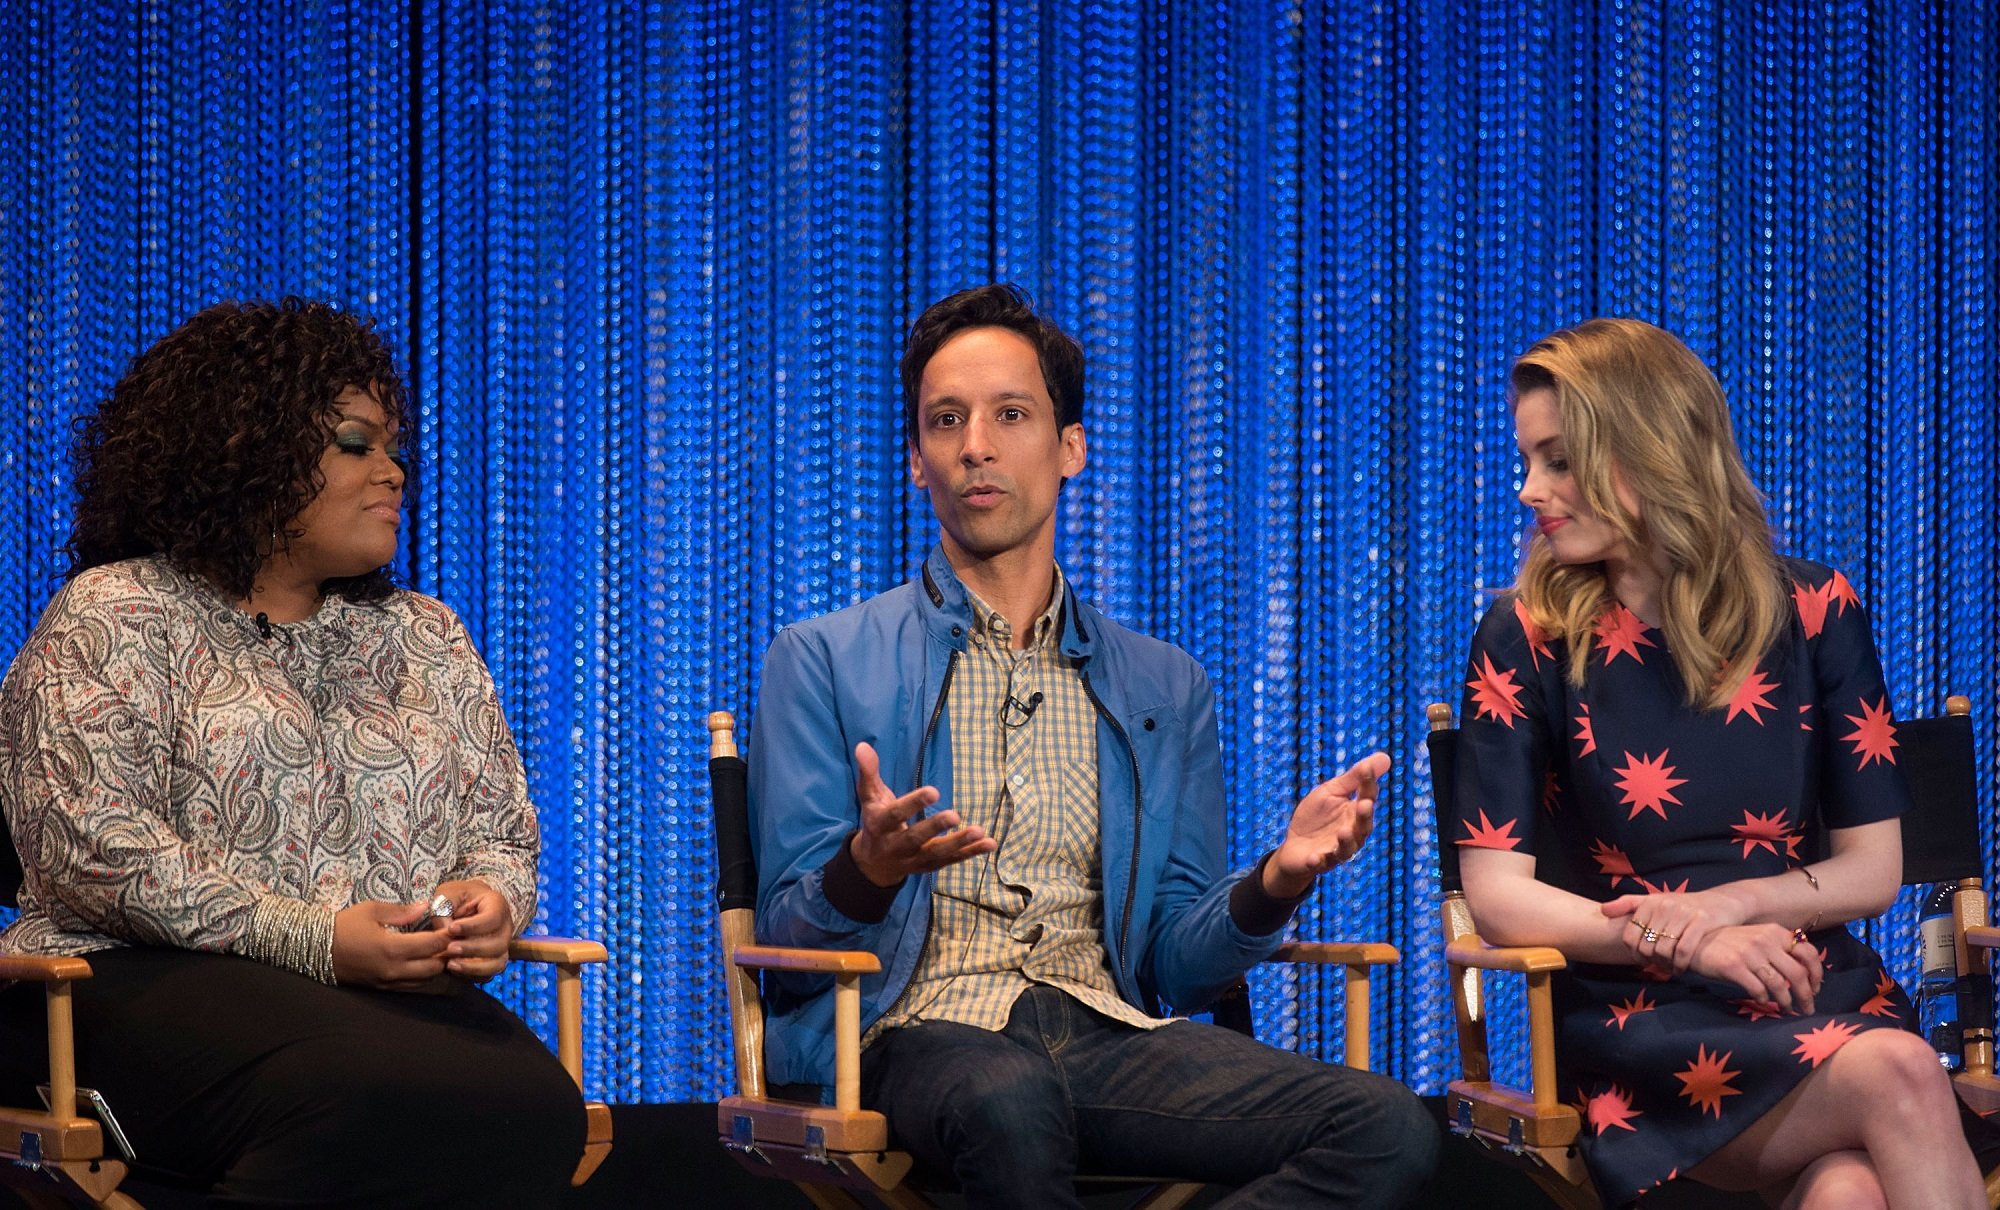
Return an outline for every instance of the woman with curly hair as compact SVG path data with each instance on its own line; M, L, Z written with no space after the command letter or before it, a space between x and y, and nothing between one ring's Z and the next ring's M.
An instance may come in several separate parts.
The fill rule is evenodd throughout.
M1859 594L1838 570L1776 555L1764 511L1734 443L1726 401L1714 374L1672 334L1636 320L1595 319L1540 340L1513 365L1509 394L1536 530L1514 588L1489 610L1472 644L1455 786L1462 882L1481 936L1504 945L1556 946L1570 959L1556 986L1561 1089L1584 1103L1584 1157L1607 1205L1625 1204L1676 1173L1724 1189L1763 1191L1788 1206L1985 1206L1979 1171L1962 1137L1953 1089L1925 1040L1909 1030L1911 1004L1847 922L1879 914L1896 898L1901 872L1899 817L1909 806L1881 670Z
M70 572L0 687L0 801L24 866L19 919L0 936L0 953L90 956L94 975L74 988L78 1079L103 1094L143 1165L206 1185L218 1205L544 1205L559 1197L583 1147L584 1118L579 1090L528 1028L476 985L505 967L509 940L534 913L539 835L522 768L489 675L457 619L443 604L390 583L404 493L405 388L371 327L327 305L292 300L209 307L139 356L80 434ZM44 1067L40 993L0 988L0 1087L27 1091Z

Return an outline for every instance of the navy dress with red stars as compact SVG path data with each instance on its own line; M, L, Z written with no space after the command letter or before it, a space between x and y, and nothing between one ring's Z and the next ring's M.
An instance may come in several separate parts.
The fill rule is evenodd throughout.
M1736 880L1778 875L1815 855L1802 849L1807 834L1899 817L1909 806L1882 675L1863 607L1846 577L1819 564L1787 559L1796 610L1787 630L1723 710L1691 709L1662 634L1616 603L1599 619L1583 688L1568 683L1566 645L1539 632L1511 593L1489 610L1472 644L1459 747L1456 843L1533 854L1543 880L1599 902L1639 891L1698 891ZM1583 1108L1585 1159L1606 1203L1618 1205L1695 1166L1760 1118L1841 1045L1864 1029L1908 1027L1910 1004L1875 953L1840 926L1813 932L1827 972L1812 1015L1788 1014L1733 985L1652 968L1574 964L1554 982L1560 1090Z

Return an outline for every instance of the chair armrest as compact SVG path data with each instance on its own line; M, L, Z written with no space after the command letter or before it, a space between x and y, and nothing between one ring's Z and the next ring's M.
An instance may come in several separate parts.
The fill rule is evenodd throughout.
M1568 963L1561 951L1552 947L1503 947L1490 945L1475 935L1468 934L1456 941L1447 943L1446 956L1448 964L1455 966L1522 973L1536 973L1565 969Z
M2000 927L1985 925L1967 926L1963 931L1964 942L1969 946L1986 949L2000 949Z
M1294 942L1281 945L1270 960L1281 962L1375 966L1400 963L1400 953L1394 945L1376 942Z
M1364 1071L1370 1068L1371 968L1399 963L1401 954L1392 944L1371 942L1293 942L1281 945L1272 955L1271 961L1344 967L1346 1006L1344 1017L1343 1062L1349 1067Z
M524 936L513 939L509 946L509 956L511 960L571 965L607 962L608 958L606 947L600 942L553 936Z
M45 983L91 978L92 972L86 958L70 956L0 955L0 980L14 980Z
M846 951L764 946L738 946L732 957L737 966L750 968L826 974L872 974L880 971L880 960L874 953L865 951Z
M729 951L732 962L739 968L836 975L834 998L834 1073L835 1107L844 1112L859 1111L860 975L880 972L880 960L872 951L848 951L736 944Z

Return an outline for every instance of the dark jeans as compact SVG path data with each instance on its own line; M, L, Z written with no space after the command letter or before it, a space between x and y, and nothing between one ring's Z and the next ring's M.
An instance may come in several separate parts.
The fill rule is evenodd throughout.
M93 977L73 985L78 1083L102 1092L136 1150L139 1170L207 1188L210 1205L542 1207L559 1204L582 1151L585 1128L581 1094L551 1053L516 1016L476 986L449 980L446 994L414 994L331 987L239 957L167 949L121 948L90 953ZM44 994L37 985L0 986L0 1103L37 1104L33 1085L47 1078Z
M894 1141L933 1171L953 1174L974 1207L1077 1207L1075 1172L1174 1177L1241 1187L1219 1204L1231 1207L1397 1206L1419 1192L1436 1165L1439 1132L1415 1096L1398 1082L1268 1047L1227 1029L1185 1020L1146 1032L1111 1021L1053 988L1035 987L1021 996L1001 1033L948 1022L929 1022L889 1031L862 1055L862 1103L888 1116Z

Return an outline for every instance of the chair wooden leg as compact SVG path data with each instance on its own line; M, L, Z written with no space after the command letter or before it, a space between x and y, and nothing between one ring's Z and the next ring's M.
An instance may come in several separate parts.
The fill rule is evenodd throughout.
M819 1210L864 1210L860 1202L845 1190L833 1187L796 1183L795 1187Z
M1162 1186L1149 1193L1133 1204L1132 1210L1180 1210L1196 1198L1206 1187L1200 1183L1181 1182Z
M1989 1210L2000 1210L2000 1167L1985 1175L1984 1185L1987 1203Z
M586 1107L587 1124L586 1139L583 1155L571 1179L572 1187L583 1185L607 1157L612 1145L612 1128L611 1113L608 1105L600 1102L587 1102Z
M888 1189L875 1191L874 1196L892 1210L935 1210L934 1203L917 1192L900 1184Z
M1562 1210L1600 1210L1601 1204L1592 1185L1587 1180L1581 1185L1572 1183L1560 1175L1536 1166L1528 1169L1527 1174L1552 1202Z

